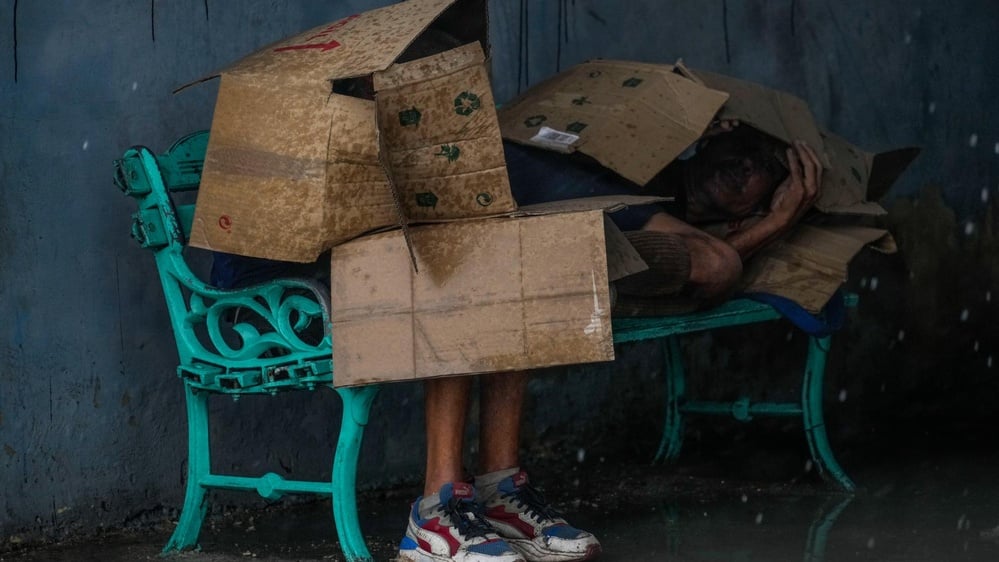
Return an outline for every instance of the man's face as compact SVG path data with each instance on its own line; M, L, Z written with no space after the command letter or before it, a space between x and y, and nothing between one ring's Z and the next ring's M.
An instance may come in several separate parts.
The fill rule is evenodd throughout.
M747 150L745 140L737 142L736 133L730 133L711 140L696 156L697 168L693 189L698 190L697 196L716 211L732 218L741 218L751 214L767 203L774 191L779 179L760 162L759 151Z
M776 186L772 174L756 164L749 158L734 158L723 160L706 169L700 186L716 209L732 217L745 217L757 210L772 194Z

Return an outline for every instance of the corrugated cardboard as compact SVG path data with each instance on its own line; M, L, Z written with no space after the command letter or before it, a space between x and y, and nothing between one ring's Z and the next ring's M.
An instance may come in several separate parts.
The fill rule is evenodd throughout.
M506 371L613 359L604 213L600 209L548 215L474 220L415 227L410 231L416 246L420 273L413 272L404 240L399 230L366 236L333 248L331 282L334 353L338 386L463 374Z
M853 226L817 226L801 224L788 236L760 250L746 266L743 277L742 291L771 293L791 299L810 312L816 313L822 309L837 289L846 281L848 264L866 245L877 243L889 244L885 251L891 251L893 243L888 232L882 229Z
M564 152L580 151L638 185L645 185L670 162L681 154L702 135L728 97L725 93L705 87L674 72L673 66L619 61L598 60L577 65L532 88L500 110L499 119L504 138L518 142Z
M831 214L866 215L876 216L885 215L886 211L876 202L886 193L888 189L921 151L917 148L904 148L875 154L857 148L838 135L825 131L822 134L827 154L831 162L831 168L825 172L821 194L815 205L818 210Z
M333 79L366 76L389 67L413 40L430 25L446 22L455 37L487 43L485 0L409 0L321 26L269 46L218 73L221 80L190 243L198 247L272 259L309 262L334 245L374 229L408 221L399 213L388 176L400 178L398 200L418 218L494 215L515 209L507 185L498 179L503 162L499 137L465 146L476 138L462 135L472 131L485 136L496 119L481 52L472 47L439 56L432 65L412 63L396 74L407 78L390 88L418 95L418 102L451 109L452 117L430 108L417 128L425 132L397 140L398 127L379 132L378 107L398 120L404 97L397 91L386 91L387 102L376 106L376 102L330 93ZM455 168L493 173L490 180L471 194L472 201L489 201L489 205L469 205L454 194L469 187ZM464 154L458 166L448 166L413 139L461 148ZM425 188L428 181L443 194L428 208L406 202L431 200L426 191L405 192ZM386 171L379 159L380 143L397 150ZM420 86L422 79L447 86L429 90ZM455 101L470 102L474 94L479 102L473 111ZM453 123L459 117L472 126L466 129Z

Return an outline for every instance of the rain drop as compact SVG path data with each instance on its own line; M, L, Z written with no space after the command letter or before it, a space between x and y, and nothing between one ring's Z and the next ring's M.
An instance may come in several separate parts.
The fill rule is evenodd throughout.
M969 147L973 148L977 146L978 142L978 135L974 133L972 134L971 134L968 141Z
M880 387L880 392L884 393L886 389L886 383L883 382Z
M986 291L985 296L986 303L991 301L991 291Z
M131 86L131 90L134 91L136 91L138 87L138 83L137 82L133 82Z
M897 338L899 342L904 341L905 337L905 331L900 329L898 333Z
M974 232L975 228L975 227L974 223L970 222L968 222L965 226L965 227L964 231L966 235L970 235Z
M577 462L581 463L584 462L586 453L584 448L580 448L577 452L576 456L577 460Z
M989 193L988 188L982 188L981 193L981 199L982 203L987 203L989 199Z
M867 277L863 277L860 282L860 287L862 288L866 288L868 284L868 280Z
M999 155L999 142L997 142L994 147L994 150L995 154Z
M910 44L912 41L912 35L909 33L905 33L904 38L904 43L906 44Z
M870 281L870 290L873 291L877 290L878 285L879 281L878 277L872 277Z
M82 150L86 151L88 149L89 145L89 141L87 140L83 141Z
M743 503L747 503L748 501L748 497L746 494L742 494L741 498L741 502Z
M873 549L875 545L875 541L874 537L870 537L867 542L867 548L872 549Z
M965 517L967 517L963 514L962 514L959 519L957 523L957 530L962 530L964 525Z
M840 402L845 402L847 399L847 391L846 389L842 389L839 393L838 398Z
M763 520L763 516L762 512L761 512L756 515L755 522L758 526L759 525L761 524Z
M962 323L968 320L970 314L968 309L963 309L960 315L960 319Z
M806 473L811 471L813 466L813 461L809 459L810 460L806 460L805 464L804 469Z
M988 368L992 368L993 363L993 359L992 355L988 355L986 363Z
M928 113L933 114L935 113L936 107L936 103L934 102L930 102L928 106Z
M979 341L977 340L974 342L973 349L976 352L980 351L979 350L979 346L980 348Z
M788 331L785 337L785 339L788 343L789 342L793 339L793 331Z

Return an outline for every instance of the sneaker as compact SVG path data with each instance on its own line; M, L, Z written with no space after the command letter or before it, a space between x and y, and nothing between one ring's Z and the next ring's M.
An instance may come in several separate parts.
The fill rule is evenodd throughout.
M409 562L525 562L523 557L511 548L509 544L499 537L482 516L482 506L475 501L475 491L471 485L461 482L445 484L439 491L440 502L421 513L421 498L413 504L406 533L401 542L398 560Z
M562 562L591 560L600 554L601 548L598 540L590 533L573 527L556 511L546 503L541 493L531 486L526 473L521 471L499 481L495 488L486 485L482 490L486 521L516 550L521 553L528 562Z

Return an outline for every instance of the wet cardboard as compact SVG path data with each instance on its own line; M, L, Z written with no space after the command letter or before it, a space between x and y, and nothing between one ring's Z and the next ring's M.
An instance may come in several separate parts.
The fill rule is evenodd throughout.
M410 231L417 254L419 274L411 267L405 241L399 230L365 236L332 249L331 281L332 327L337 386L345 386L464 374L511 371L549 366L614 360L610 310L608 258L617 254L607 249L604 211L597 209L550 214L473 220L413 227Z
M815 313L821 310L840 286L846 281L849 263L865 246L872 245L888 253L895 251L894 241L886 230L853 225L821 225L800 224L788 236L769 245L761 250L746 264L741 291L771 293L791 299L810 312Z
M279 260L309 262L334 245L379 228L428 218L494 215L515 209L504 177L501 142L497 133L491 144L484 139L496 120L481 47L473 42L487 43L485 0L409 0L327 24L270 45L216 74L221 79L190 244L203 248ZM443 23L460 39L474 44L433 58L433 65L415 61L387 76L403 77L387 83L384 103L331 93L333 79L363 77L388 69L412 41L430 26ZM421 111L425 117L409 130L387 126L393 117L397 122L407 93L415 96L414 103L434 105ZM465 177L478 174L475 191L460 201L456 193L471 189ZM381 158L380 145L394 151L391 158ZM421 87L422 80L438 85L436 89ZM456 146L463 153L461 159L452 158ZM435 199L434 205L420 204Z
M606 167L641 186L646 184L669 163L679 156L704 133L728 97L726 93L706 87L676 73L673 66L622 61L596 60L577 65L535 86L501 109L499 113L500 126L505 139L562 152L580 152L593 158Z

